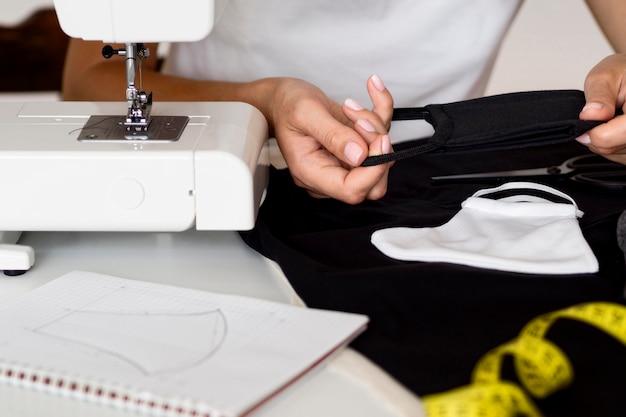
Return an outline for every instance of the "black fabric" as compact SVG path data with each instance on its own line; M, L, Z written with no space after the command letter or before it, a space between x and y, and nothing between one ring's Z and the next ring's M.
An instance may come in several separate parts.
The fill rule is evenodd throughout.
M435 130L433 136L418 142L413 146L388 154L368 157L361 165L370 166L406 158L428 152L439 152L452 153L487 150L508 149L568 142L601 123L597 121L584 121L579 119L579 114L585 104L584 92L577 90L547 90L538 91L510 93L445 104L433 104L420 108L399 108L394 110L393 120L425 120L431 124Z
M547 276L505 272L441 263L402 262L388 258L370 244L370 235L377 229L395 226L428 227L442 225L459 211L461 202L479 189L492 187L493 183L431 185L429 177L479 171L526 168L557 165L567 158L589 152L583 145L571 141L566 144L462 154L424 154L396 162L390 172L388 193L383 199L352 206L331 199L314 199L294 184L288 171L271 170L267 197L261 208L255 229L241 235L250 246L278 263L297 292L310 307L362 313L371 317L370 327L352 345L419 395L444 391L469 383L472 369L479 358L490 349L515 337L525 323L540 314L582 302L604 300L622 303L626 274L623 255L617 244L616 231L617 219L626 206L626 196L568 180L550 180L548 184L572 196L586 214L581 220L581 229L600 262L600 272L593 274ZM599 333L582 326L559 322L552 334L565 351L572 353L577 375L573 386L539 403L547 416L576 415L623 416L626 405L623 389L626 385L626 347ZM409 149L419 142L413 142L400 146Z
M624 253L625 259L626 262L626 211L624 211L618 220L617 232L617 236L618 244Z

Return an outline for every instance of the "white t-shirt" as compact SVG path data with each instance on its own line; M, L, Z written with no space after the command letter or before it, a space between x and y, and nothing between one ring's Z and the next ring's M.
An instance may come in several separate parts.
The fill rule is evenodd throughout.
M349 96L367 106L370 102L364 85L371 74L379 74L392 94L396 108L454 101L482 95L503 37L520 5L522 0L266 0L229 0L221 13L211 34L203 40L192 43L173 44L164 68L166 72L196 79L209 79L229 81L248 81L265 77L286 76L301 78L319 87L330 97L341 103Z

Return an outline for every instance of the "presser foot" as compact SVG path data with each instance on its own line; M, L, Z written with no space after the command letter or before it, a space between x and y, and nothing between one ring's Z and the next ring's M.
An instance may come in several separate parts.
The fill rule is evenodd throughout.
M0 231L0 269L8 276L18 276L23 274L29 270L34 264L34 251L32 247L23 245L16 244L22 232L10 231Z

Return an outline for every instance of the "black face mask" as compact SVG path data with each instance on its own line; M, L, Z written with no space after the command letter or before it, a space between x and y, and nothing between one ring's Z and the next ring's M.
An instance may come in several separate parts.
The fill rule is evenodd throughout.
M545 91L525 92L498 95L446 104L429 105L417 108L395 108L392 120L426 120L435 130L433 136L417 142L416 146L393 153L368 157L361 166L371 166L402 159L427 152L436 152L455 153L510 149L567 142L602 123L598 121L584 121L579 119L579 114L585 104L584 92L576 90Z

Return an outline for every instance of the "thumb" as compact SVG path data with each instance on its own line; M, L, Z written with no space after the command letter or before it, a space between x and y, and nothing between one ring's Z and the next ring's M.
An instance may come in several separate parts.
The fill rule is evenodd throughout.
M614 116L615 112L615 106L608 102L604 101L599 97L592 97L587 100L585 105L581 111L579 117L582 120L589 120L608 121Z
M367 156L369 151L369 147L365 140L353 129L347 126L333 117L326 109L320 108L310 114L308 126L305 133L314 138L327 150L331 153L338 159L347 164L354 167L361 165Z
M614 69L616 56L612 56L602 61L592 69L586 77L584 86L586 103L579 115L580 119L585 120L592 120L607 121L614 117L616 108L619 105L620 87L624 81L622 72Z

